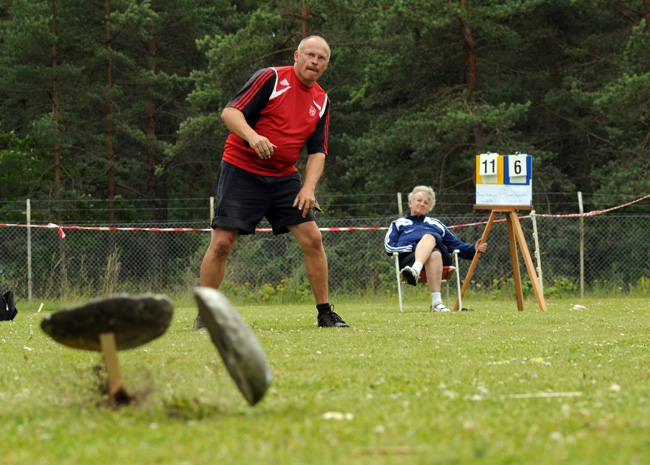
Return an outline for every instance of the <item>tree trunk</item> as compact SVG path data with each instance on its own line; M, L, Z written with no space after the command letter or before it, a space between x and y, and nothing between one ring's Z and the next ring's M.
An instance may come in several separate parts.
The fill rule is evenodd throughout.
M148 128L147 133L149 137L147 150L148 156L147 164L148 166L147 172L148 176L147 189L147 195L149 203L149 212L148 216L151 221L156 218L156 179L155 175L156 161L156 149L154 141L156 136L155 105L154 94L153 89L149 85L148 94ZM156 73L156 47L155 28L153 23L150 30L149 55L149 62L148 69L154 76ZM149 8L154 11L154 1L152 0Z
M107 163L108 167L107 178L108 200L108 222L114 222L114 216L115 182L114 163L113 128L113 104L111 95L112 85L111 52L111 42L110 23L109 19L110 13L110 0L105 0L105 38L106 60L106 75L107 97Z
M54 195L56 200L60 200L61 183L60 148L58 139L59 133L59 112L58 89L57 58L56 27L57 17L56 2L52 3L52 36L53 36L51 61L52 65L52 94L53 106L52 111L54 126L54 170L55 178Z
M466 24L462 16L459 16L461 31L466 49L468 64L468 71L469 99L473 104L474 98L474 94L478 87L478 81L476 61L476 55L471 30ZM466 8L466 0L460 0L461 5L463 12Z
M203 159L202 166L203 168L205 192L207 198L215 195L215 188L213 180L214 178L211 162L207 159Z
M163 200L158 201L158 194L156 172L156 123L155 117L156 111L153 84L148 86L148 146L147 173L148 177L147 186L147 193L149 208L149 220L158 220L167 215L163 214ZM164 257L166 250L166 235L160 235L155 239L148 241L149 256L149 267L151 271L151 288L161 287L165 284ZM155 22L152 22L149 32L150 36L148 55L148 70L152 75L156 75L156 55L157 51ZM154 0L151 0L150 9L154 11Z
M308 9L303 0L302 4L301 19L302 25L302 29L301 34L303 39L309 35L309 9Z
M476 62L476 52L471 30L466 24L462 14L459 18L461 33L466 49L468 68L468 104L471 109L476 105L475 94L478 88L478 72ZM482 137L482 132L480 126L476 125L473 130L474 139L476 144L480 144ZM461 11L466 12L466 0L460 0Z
M59 133L59 97L58 93L57 46L56 38L57 36L57 2L52 2L52 25L51 29L53 38L52 45L51 65L52 71L52 116L54 124L54 172L55 176L54 183L54 195L57 224L62 225L63 220L61 209L59 208L61 199L61 167L60 156ZM67 275L65 242L59 239L60 275L61 297L65 297L65 292L67 288Z

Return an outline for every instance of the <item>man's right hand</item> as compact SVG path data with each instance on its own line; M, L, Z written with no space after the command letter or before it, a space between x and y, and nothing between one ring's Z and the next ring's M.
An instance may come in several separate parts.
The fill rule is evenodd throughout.
M256 135L257 137L252 138L249 142L250 147L255 151L259 158L264 159L270 159L274 151L278 147L271 143L267 138L262 136Z
M240 111L231 107L226 107L221 114L222 119L231 132L248 142L249 146L254 150L259 158L264 159L270 159L273 154L274 149L278 147L271 143L267 138L256 133L254 129L249 126L245 118L244 114Z

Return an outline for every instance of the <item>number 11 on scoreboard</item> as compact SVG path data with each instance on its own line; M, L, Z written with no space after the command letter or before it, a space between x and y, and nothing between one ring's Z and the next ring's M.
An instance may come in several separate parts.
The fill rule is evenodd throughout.
M487 153L485 154L481 154L479 164L480 164L479 171L480 176L497 176L498 172L498 153Z

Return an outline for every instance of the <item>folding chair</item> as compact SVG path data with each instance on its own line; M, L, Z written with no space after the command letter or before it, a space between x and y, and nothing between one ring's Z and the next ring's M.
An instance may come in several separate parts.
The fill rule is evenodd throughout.
M449 282L455 275L456 277L458 300L459 304L458 308L462 309L461 287L460 280L458 261L459 250L454 250L452 254L454 258L454 262L455 266L443 266L442 281L445 285L446 291L446 295L447 307L449 307ZM400 312L403 312L403 294L402 283L404 282L401 277L398 257L398 253L393 253L397 282ZM421 270L418 283L427 283L427 278L425 269Z

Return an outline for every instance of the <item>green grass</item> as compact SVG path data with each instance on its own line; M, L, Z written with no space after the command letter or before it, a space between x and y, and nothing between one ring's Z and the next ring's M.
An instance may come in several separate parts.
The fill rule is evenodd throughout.
M346 330L317 329L312 305L241 306L237 308L261 342L274 374L272 388L258 405L250 408L234 385L207 334L190 331L196 311L193 307L177 308L171 327L164 336L142 347L119 353L122 380L136 402L120 409L112 408L102 393L105 381L101 354L70 349L53 342L39 328L43 314L24 304L14 322L0 322L0 464L235 464L239 465L284 464L641 464L650 462L650 356L648 334L648 299L585 299L586 311L571 311L576 299L548 301L548 312L540 312L534 300L528 300L524 312L517 311L515 300L464 302L476 311L431 315L426 301L409 296L403 315L397 309L397 302L388 300L340 303L336 309L353 327ZM325 419L325 412L340 412L343 419Z

